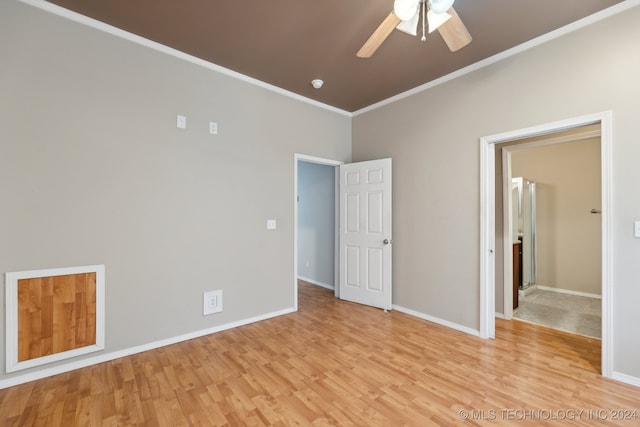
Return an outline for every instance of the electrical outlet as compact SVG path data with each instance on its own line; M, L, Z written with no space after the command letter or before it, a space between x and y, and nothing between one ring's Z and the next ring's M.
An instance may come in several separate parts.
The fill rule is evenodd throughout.
M209 130L210 134L217 135L218 131L218 126L216 122L209 122Z
M222 290L212 291L204 292L203 297L203 315L207 315L223 311L222 310Z

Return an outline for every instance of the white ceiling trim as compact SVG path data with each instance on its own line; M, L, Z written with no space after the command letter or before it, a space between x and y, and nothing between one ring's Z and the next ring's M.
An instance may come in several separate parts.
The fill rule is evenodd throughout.
M352 117L350 112L343 110L278 87L229 69L150 40L105 23L69 10L54 4L41 0L18 0L18 1L93 28L175 57L211 70L274 92L345 116Z
M622 2L548 33L504 51L439 78L361 109L351 113L354 117L387 105L437 86L444 83L488 66L515 55L565 35L640 5L640 0L626 0Z

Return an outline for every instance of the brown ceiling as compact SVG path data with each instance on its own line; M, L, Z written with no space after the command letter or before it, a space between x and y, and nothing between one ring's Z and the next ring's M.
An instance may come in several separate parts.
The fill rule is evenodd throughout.
M356 52L393 8L393 0L92 0L48 0L58 5L259 80L349 112L355 111L433 80L611 6L622 0L457 0L454 6L473 38L471 44L452 54L436 31L425 42L395 30L370 60L357 58ZM323 79L326 85L320 90L314 90L309 82L315 78Z

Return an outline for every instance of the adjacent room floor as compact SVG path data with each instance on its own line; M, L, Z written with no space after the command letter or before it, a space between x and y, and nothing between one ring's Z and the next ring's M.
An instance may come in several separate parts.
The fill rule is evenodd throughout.
M567 294L537 289L527 295L519 297L519 306L513 313L514 318L590 337L601 339L601 299Z

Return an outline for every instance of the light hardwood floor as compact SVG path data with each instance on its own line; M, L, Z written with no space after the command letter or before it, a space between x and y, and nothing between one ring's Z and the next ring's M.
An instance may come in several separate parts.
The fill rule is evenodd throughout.
M600 341L521 322L496 321L497 340L484 340L393 311L388 312L334 299L331 291L300 282L299 312L6 389L0 391L0 426L120 426L137 425L160 426L280 426L303 425L375 426L484 425L639 425L640 389L600 377ZM629 420L613 419L624 414Z

